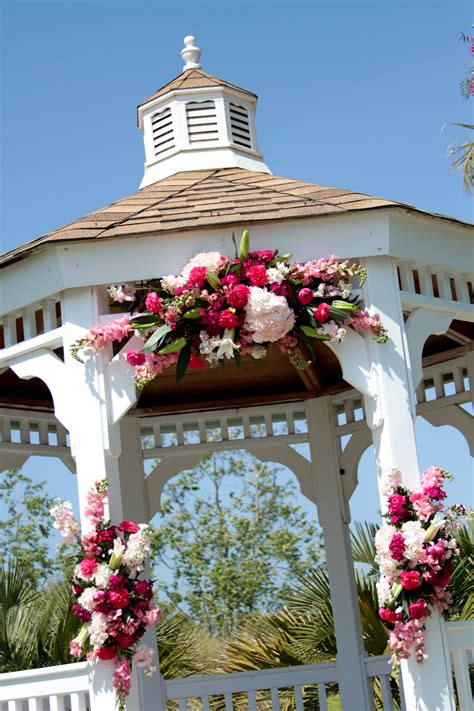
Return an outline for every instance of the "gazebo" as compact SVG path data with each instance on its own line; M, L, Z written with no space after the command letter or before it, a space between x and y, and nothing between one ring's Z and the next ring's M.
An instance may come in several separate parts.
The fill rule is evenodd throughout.
M76 475L83 525L86 490L98 479L108 479L111 518L148 522L159 509L162 489L171 476L196 465L207 451L245 448L263 461L281 462L295 473L303 494L316 504L324 538L338 651L336 663L165 681L159 673L149 680L135 674L128 711L163 711L173 701L182 709L208 709L219 695L228 711L233 708L232 693L247 693L249 710L259 708L259 691L268 690L273 710L279 709L278 688L294 688L294 709L306 709L302 688L317 685L320 709L326 709L326 685L337 683L344 710L375 709L372 680L379 678L385 710L392 708L387 657L368 657L364 651L349 538L350 499L358 483L357 470L361 454L373 444L379 477L386 468L399 467L408 486L413 486L420 475L414 426L417 414L436 426L449 424L459 429L474 449L473 417L461 406L470 401L474 370L472 343L472 233L469 224L397 202L272 175L257 147L256 95L202 71L194 37L185 37L183 72L138 105L138 124L144 135L145 169L140 189L134 194L8 252L1 257L0 404L0 463L2 468L19 467L33 454L60 457ZM243 359L239 367L193 371L177 385L173 368L166 370L140 392L135 387L125 355L130 343L114 354L111 346L80 364L70 355L70 346L95 324L117 317L107 294L107 285L140 281L179 271L196 252L231 249L231 232L250 228L253 249L291 250L298 262L333 253L364 264L370 277L359 291L366 309L379 312L391 338L383 348L352 330L340 344L316 343L314 364L298 371L277 348L261 360ZM429 618L426 662L402 662L402 703L409 711L472 709L469 675L473 629L468 623L446 623L435 613ZM109 663L83 663L1 675L0 703L10 711L29 709L113 711L114 701ZM291 445L309 442L311 461L299 454ZM160 459L149 476L144 474L144 459ZM455 669L456 707L452 673Z

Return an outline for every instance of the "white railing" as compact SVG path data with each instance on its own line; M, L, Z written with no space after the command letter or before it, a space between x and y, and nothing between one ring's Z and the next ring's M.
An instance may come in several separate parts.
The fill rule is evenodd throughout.
M1 674L0 679L0 711L90 711L89 690L88 663L79 663Z
M383 711L393 711L394 707L393 702L393 691L391 685L391 679L392 671L389 654L369 657L364 660L367 676L371 679L374 684L374 692L377 686L377 692L378 701L382 703ZM403 691L401 683L401 675L396 684L399 691L399 697L397 707L402 711L406 709L403 696Z
M174 707L182 711L207 711L218 706L224 711L232 711L236 709L243 711L254 711L264 708L280 711L280 695L285 694L286 699L290 697L296 711L304 711L306 698L313 699L312 708L318 708L316 700L321 711L327 711L327 686L331 685L333 692L337 691L338 673L336 663L326 663L317 665L312 665L207 676L165 681L165 691L168 702L177 702Z
M473 707L473 691L470 679L470 669L474 664L474 620L462 621L449 622L446 627L449 648L454 671L454 677L460 711L472 711Z
M29 305L20 311L7 314L0 318L0 348L8 348L16 344L30 339L42 334L52 331L61 325L61 308L60 295L55 295L44 301L37 302Z

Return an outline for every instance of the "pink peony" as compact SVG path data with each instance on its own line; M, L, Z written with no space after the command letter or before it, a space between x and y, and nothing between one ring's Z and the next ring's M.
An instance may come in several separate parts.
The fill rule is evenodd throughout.
M139 349L133 349L126 352L126 359L128 363L132 366L139 366L143 365L146 361L146 355L140 352Z
M313 313L316 320L319 324L325 323L328 320L330 312L330 305L326 303L321 303L318 307Z
M107 597L110 604L116 609L121 609L127 606L130 600L128 591L124 588L118 588L114 591L108 592Z
M313 299L313 293L312 289L308 288L304 287L306 288L301 289L298 294L298 298L301 304L306 305L308 305Z
M408 609L409 615L411 620L418 619L422 619L426 616L427 606L424 600L420 599L415 602L408 605Z
M264 265L254 265L247 269L247 278L249 279L252 286L257 286L261 287L265 285L268 281L268 277L266 269Z
M243 308L247 303L249 296L249 287L243 284L237 284L227 296L227 300L230 306L234 308Z
M163 311L163 304L162 300L156 292L149 292L146 297L145 303L147 308L151 313L156 314L161 314Z
M416 571L403 571L400 577L400 581L403 588L407 590L413 590L419 587L422 583L420 573Z

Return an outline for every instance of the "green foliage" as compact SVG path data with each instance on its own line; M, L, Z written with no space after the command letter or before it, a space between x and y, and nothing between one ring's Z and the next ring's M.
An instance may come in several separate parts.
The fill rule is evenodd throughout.
M44 481L36 483L27 475L18 470L12 469L0 474L0 498L2 502L0 525L0 565L4 564L8 559L13 558L21 562L31 581L36 582L58 571L61 566L60 559L51 551L50 540L52 525L49 510L53 504L53 499L47 495Z
M179 609L188 614L210 633L224 638L250 614L258 610L274 608L281 604L289 579L307 567L312 567L320 561L320 535L296 501L294 485L280 482L280 468L259 463L248 454L240 452L220 453L206 456L195 470L186 472L170 481L165 490L153 540L153 561L162 563L170 569L171 581L158 582L158 589Z
M163 617L157 624L157 642L159 651L160 671L166 679L184 678L192 675L208 673L213 669L213 659L217 650L215 641L211 638L195 623L183 613L174 611L171 607L159 605L163 613Z

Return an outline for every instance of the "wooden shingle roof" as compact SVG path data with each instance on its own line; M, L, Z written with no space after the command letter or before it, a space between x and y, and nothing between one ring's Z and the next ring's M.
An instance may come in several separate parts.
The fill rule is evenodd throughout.
M240 168L180 172L150 185L131 195L9 251L0 257L0 265L4 266L47 246L75 241L117 238L142 234L172 232L224 226L230 226L344 214L351 212L391 207L411 207L400 203L342 189L338 189Z
M139 107L151 101L172 91L198 88L223 86L232 89L245 93L256 98L255 94L214 76L200 69L190 69L183 72L175 78L159 89L153 94L139 104Z

